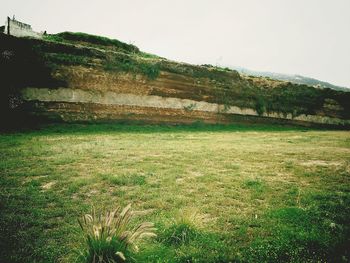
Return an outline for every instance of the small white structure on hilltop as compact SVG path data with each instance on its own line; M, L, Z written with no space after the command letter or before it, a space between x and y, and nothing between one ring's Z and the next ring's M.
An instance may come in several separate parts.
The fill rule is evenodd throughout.
M9 17L7 17L5 24L5 29L4 33L10 35L20 37L25 37L42 38L42 33L40 33L33 31L31 25L20 22L15 19L15 17L12 18L12 19Z

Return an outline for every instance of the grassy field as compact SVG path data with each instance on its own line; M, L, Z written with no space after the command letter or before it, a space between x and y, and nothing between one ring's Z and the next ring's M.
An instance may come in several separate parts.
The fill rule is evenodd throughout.
M194 126L182 127L122 125L60 125L48 126L35 130L0 134L0 262L74 262L76 251L84 246L82 233L77 222L77 217L89 212L92 206L100 211L131 203L138 216L135 222L150 221L156 224L158 237L142 242L137 257L137 262L350 262L350 132L344 131L308 130L295 128L258 126ZM179 241L172 238L186 223L189 229L187 237Z

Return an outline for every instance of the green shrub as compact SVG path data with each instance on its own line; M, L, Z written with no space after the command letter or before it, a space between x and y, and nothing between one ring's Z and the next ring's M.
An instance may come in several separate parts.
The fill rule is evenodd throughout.
M115 56L111 56L106 59L104 64L103 66L105 70L110 71L120 71L127 72L135 74L140 74L144 75L150 79L154 80L155 79L159 76L160 71L160 67L158 63L150 61L145 61L141 60L139 61L131 56L124 54L120 54L122 55Z
M264 112L266 112L266 107L264 99L260 96L259 95L256 99L256 104L255 108L257 113L258 113L259 116L263 115Z
M158 63L154 63L144 62L142 63L140 63L140 70L142 74L146 75L149 79L153 80L157 78L158 77L160 72L160 68Z
M87 248L79 252L78 261L90 263L104 263L133 262L133 253L137 252L138 248L136 242L146 237L151 237L156 236L154 227L152 223L144 222L133 228L132 228L130 223L133 216L130 204L122 210L118 206L116 210L102 214L98 214L93 210L91 214L84 215L81 220L78 220L80 226L84 234Z

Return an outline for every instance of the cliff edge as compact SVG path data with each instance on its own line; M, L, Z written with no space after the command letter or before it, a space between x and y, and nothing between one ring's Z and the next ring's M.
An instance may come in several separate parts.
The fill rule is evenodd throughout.
M137 120L153 123L191 123L197 121L208 123L233 123L238 122L283 123L308 126L334 126L348 129L350 125L350 92L345 92L318 88L265 78L241 75L237 71L206 65L193 65L171 61L160 57L142 52L137 47L112 39L80 33L66 32L54 35L45 35L42 39L22 38L0 34L1 105L4 118L10 118L14 120L19 116L28 116L48 120L72 122L79 121L99 122L104 121Z

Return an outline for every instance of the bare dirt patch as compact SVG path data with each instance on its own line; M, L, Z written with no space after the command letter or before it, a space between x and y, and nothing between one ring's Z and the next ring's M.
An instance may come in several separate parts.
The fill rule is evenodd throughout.
M309 160L311 161L301 162L300 165L309 167L314 166L341 166L342 164L342 162L338 161L332 161L316 160Z
M56 183L57 182L52 182L54 181L50 182L49 182L41 186L43 187L40 187L44 190L48 190L52 188Z

